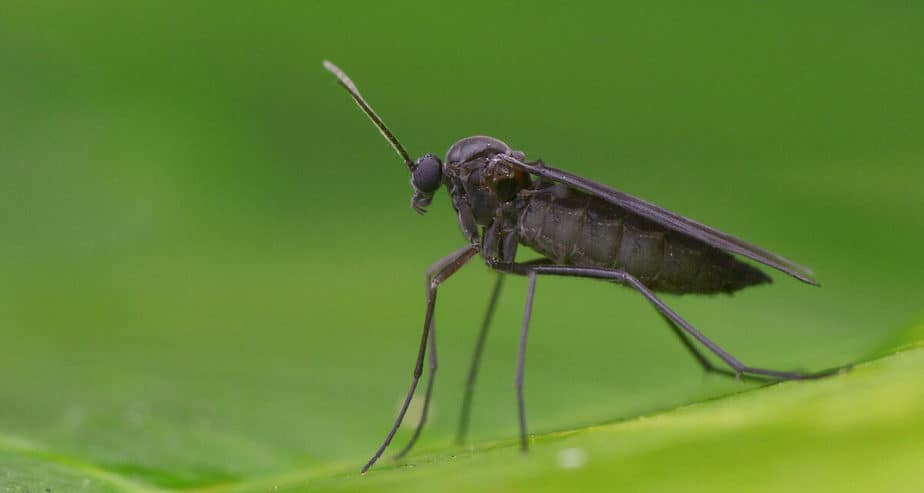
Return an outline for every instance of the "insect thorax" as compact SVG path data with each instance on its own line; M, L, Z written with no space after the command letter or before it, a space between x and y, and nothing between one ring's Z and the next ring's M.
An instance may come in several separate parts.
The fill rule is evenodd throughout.
M485 136L476 136L463 139L455 143L447 152L444 168L444 179L456 210L460 212L460 223L468 219L462 217L466 209L470 210L472 218L477 225L484 227L491 225L498 212L499 208L513 201L521 190L530 186L531 182L528 173L491 158L499 154L506 154L523 159L523 153L511 149L508 145L497 139Z

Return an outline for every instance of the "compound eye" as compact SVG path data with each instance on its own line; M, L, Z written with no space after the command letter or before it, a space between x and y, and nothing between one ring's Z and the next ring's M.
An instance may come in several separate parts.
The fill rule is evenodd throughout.
M440 160L432 154L426 154L417 160L415 167L412 173L412 182L415 188L421 192L429 194L435 192L439 187L441 183L442 166Z

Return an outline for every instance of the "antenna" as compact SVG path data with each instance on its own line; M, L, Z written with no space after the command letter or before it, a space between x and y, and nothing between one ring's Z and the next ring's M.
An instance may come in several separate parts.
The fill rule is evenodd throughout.
M394 149L404 161L409 170L413 171L415 166L408 153L395 136L387 127L383 121L363 98L353 82L341 69L329 61L323 60L323 66L338 78L339 82L349 93L357 104L372 121L381 133L389 142Z

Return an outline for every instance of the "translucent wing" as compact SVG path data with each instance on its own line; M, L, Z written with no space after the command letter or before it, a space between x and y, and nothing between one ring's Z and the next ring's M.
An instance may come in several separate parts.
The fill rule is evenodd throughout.
M531 173L568 186L600 198L670 229L680 232L721 250L746 257L779 270L809 284L818 285L810 269L750 243L636 197L630 195L603 184L542 164L532 164L521 161L509 155L498 155L498 157L511 165Z

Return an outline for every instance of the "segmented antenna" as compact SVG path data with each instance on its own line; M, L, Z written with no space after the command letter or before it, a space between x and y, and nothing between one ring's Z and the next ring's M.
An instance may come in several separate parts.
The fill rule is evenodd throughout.
M383 121L363 98L350 78L339 68L329 61L323 60L323 66L338 78L340 84L346 89L357 104L370 119L394 149L404 161L409 170L413 170L414 164L408 153L395 136L387 127Z

